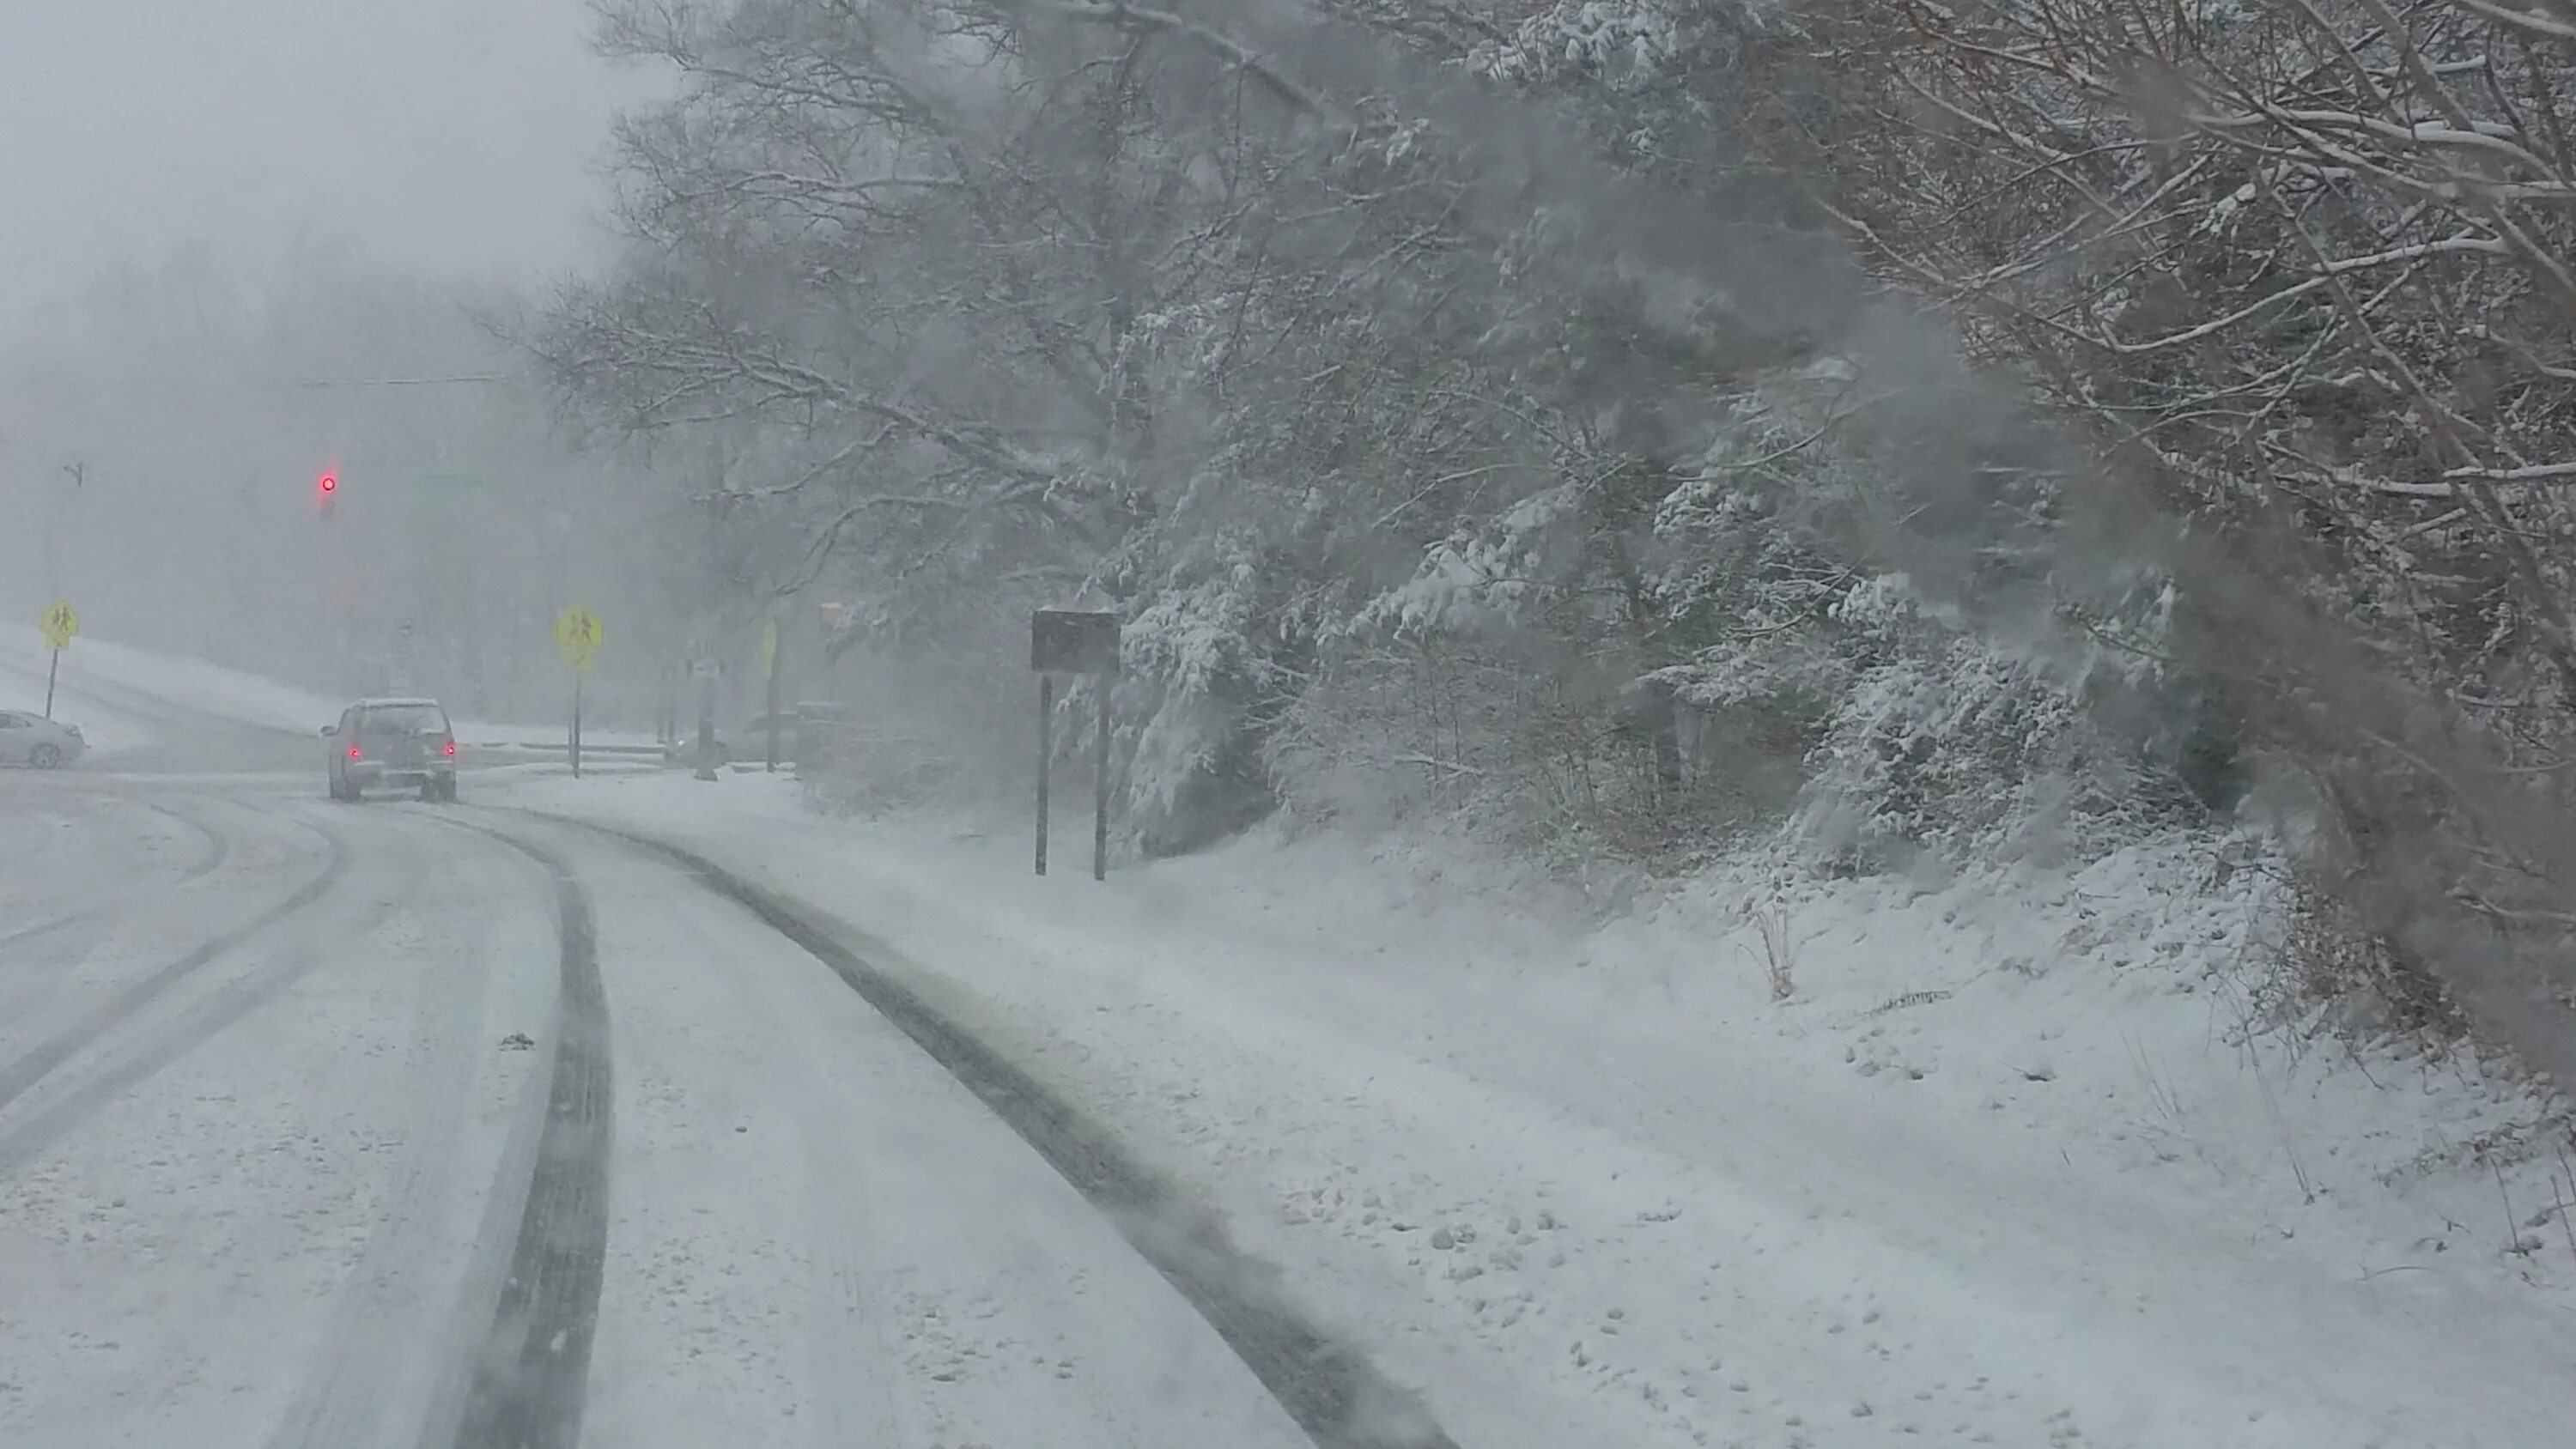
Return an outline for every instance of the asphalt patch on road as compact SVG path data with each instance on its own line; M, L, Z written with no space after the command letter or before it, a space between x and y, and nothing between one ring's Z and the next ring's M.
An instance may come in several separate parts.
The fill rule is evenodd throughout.
M1307 1320L1278 1288L1279 1270L1233 1247L1216 1217L1128 1155L1107 1132L1023 1070L946 1017L848 943L868 939L856 927L755 886L692 851L651 837L549 816L636 845L672 861L708 888L739 903L824 964L973 1093L1105 1215L1129 1242L1202 1316L1321 1449L1457 1449L1415 1396L1387 1380L1366 1357Z
M574 1449L580 1437L605 1259L612 1118L610 1031L591 903L568 864L549 850L506 834L464 826L502 841L537 860L554 883L560 938L560 986L544 1121L507 1274L457 1422L452 1449Z

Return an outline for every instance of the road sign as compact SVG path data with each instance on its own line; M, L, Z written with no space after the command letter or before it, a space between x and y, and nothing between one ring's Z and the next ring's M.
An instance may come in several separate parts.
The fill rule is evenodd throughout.
M764 621L759 657L760 666L765 671L774 671L779 643L779 629L777 621L773 618Z
M79 616L66 599L55 599L40 615L40 626L51 649L58 652L68 647L69 642L79 631Z
M1035 858L1035 874L1046 875L1048 846L1050 771L1054 749L1051 734L1056 673L1091 674L1097 695L1094 788L1093 877L1104 880L1108 803L1111 683L1120 665L1121 619L1115 611L1042 609L1032 612L1031 669L1039 674L1039 745Z
M587 671L592 667L596 652L603 638L603 629L597 616L582 606L576 605L564 609L555 623L555 633L559 648L573 668L579 671Z
M569 648L577 644L595 650L604 639L602 626L597 616L583 606L575 605L567 608L560 614L556 623L556 635L559 643Z
M1114 611L1034 610L1032 621L1032 670L1043 673L1115 674L1118 668L1120 649L1120 618Z

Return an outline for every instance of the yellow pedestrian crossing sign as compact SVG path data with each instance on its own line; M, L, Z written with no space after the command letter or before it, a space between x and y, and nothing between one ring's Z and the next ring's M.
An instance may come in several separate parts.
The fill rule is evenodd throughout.
M570 665L576 670L587 671L592 667L596 652L603 638L603 629L597 616L583 606L575 605L565 609L556 620L555 633L559 647Z
M79 631L79 620L77 614L67 600L55 599L40 615L40 626L51 649L58 652L67 648L70 641Z

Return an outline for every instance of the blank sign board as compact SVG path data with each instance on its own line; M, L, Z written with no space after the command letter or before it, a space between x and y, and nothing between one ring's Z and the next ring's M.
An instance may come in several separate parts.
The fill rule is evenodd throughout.
M1119 665L1120 619L1112 611L1038 610L1032 614L1032 670L1047 673L1115 674Z

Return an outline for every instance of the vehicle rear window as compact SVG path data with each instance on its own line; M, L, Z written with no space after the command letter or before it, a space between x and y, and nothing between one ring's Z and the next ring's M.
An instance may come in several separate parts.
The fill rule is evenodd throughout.
M448 723L442 710L434 705L396 705L370 708L362 714L358 726L359 733L382 734L407 734L425 731L446 731Z

